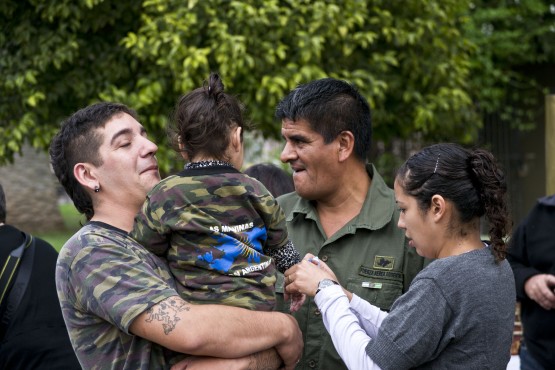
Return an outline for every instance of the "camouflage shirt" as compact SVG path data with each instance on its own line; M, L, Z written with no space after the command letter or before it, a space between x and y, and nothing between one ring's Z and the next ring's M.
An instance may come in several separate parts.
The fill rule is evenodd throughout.
M276 280L276 265L281 272L299 261L299 254L288 240L284 214L274 198L261 183L229 166L212 166L204 168L188 169L162 180L148 195L147 199L135 220L135 225L131 235L152 252L167 258L172 273L178 283L178 291L185 300L196 303L218 303L258 310L272 310L275 303L274 285Z
M136 317L151 307L168 298L177 295L172 278L165 263L129 237L124 231L99 222L90 222L65 243L59 254L56 269L56 286L64 318L72 344L82 367L86 369L169 369L170 364L182 356L172 352L152 342L129 333L129 327Z

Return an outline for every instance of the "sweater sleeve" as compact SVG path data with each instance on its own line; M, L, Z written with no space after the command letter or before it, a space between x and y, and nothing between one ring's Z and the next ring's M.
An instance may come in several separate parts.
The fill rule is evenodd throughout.
M400 370L413 368L423 364L436 357L448 344L453 334L445 329L452 318L452 310L438 286L430 279L420 279L414 281L409 291L397 299L387 317L382 321L379 331L378 336L367 345L366 352L382 369Z
M341 357L349 369L381 370L364 351L371 339L361 326L357 317L352 311L347 297L340 286L332 286L324 289L316 295L315 301L321 311L325 327L329 332L335 347Z

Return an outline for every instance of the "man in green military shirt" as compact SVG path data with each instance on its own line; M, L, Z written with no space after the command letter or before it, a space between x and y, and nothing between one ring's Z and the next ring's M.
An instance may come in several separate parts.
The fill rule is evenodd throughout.
M408 248L404 232L396 226L399 216L393 192L386 184L373 165L367 163L372 133L370 108L366 100L351 84L330 77L301 85L292 91L277 105L276 116L282 123L281 133L286 142L280 160L291 165L296 192L279 197L278 201L284 210L290 237L302 256L309 252L326 262L335 273L341 285L382 309L388 310L397 297L406 291L415 275L423 268L424 259ZM331 341L313 299L307 299L301 310L294 315L298 321L305 341L303 357L296 369L346 369Z

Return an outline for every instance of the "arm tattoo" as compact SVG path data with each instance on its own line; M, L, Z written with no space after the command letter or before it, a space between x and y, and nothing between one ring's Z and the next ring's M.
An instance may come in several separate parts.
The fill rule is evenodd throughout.
M162 322L164 333L167 335L175 328L177 323L180 319L177 314L181 312L190 310L190 305L186 302L180 299L176 299L176 297L171 297L153 306L146 311L148 318L144 321L149 322L158 321Z

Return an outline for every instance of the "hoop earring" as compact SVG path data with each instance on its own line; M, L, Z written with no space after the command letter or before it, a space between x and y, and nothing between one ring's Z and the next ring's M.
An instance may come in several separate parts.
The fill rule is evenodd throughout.
M94 192L98 193L100 191L100 187L97 185L96 187L95 185Z

